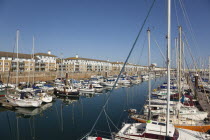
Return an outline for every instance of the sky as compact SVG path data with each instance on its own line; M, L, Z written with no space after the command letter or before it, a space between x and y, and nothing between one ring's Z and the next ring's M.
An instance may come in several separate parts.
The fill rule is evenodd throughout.
M70 57L74 57L77 53L79 57L113 61L125 61L128 54L148 12L153 0L0 0L0 51L5 51L12 52L15 45L16 31L20 30L19 49L20 53L32 53L32 37L35 36L35 53L45 53L49 50L56 56L65 58ZM201 61L207 61L207 58L210 54L210 45L209 41L210 37L210 0L172 0L172 59L175 60L174 38L178 36L178 26L182 26L183 30L186 35L189 49L186 48L186 58L191 66L192 60L192 56ZM167 14L167 0L156 0L155 4L147 21L131 56L128 62L135 64L147 65L148 53L147 48L148 44L147 37L147 29L150 28L151 32L151 57L152 63L157 63L158 67L164 65L164 58L161 53L166 54ZM188 14L183 14L182 5ZM156 46L155 40L159 45L160 49ZM190 48L192 54L188 53ZM186 23L187 19L191 23Z

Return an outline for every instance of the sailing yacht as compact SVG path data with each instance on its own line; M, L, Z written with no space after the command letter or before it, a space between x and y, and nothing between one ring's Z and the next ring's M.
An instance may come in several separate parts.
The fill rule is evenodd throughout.
M188 139L193 140L199 140L201 139L206 140L210 139L210 137L208 134L202 133L202 134L198 132L189 130L175 128L172 124L169 124L169 134L170 135L166 136L166 124L161 122L153 121L149 121L145 123L140 123L124 124L124 125L121 130L117 133L112 135L112 139L115 140L158 140L162 140L166 139L173 140L184 140ZM97 139L97 137L88 137L87 140L95 140L99 140L99 138ZM109 139L104 139L107 140Z
M163 139L170 140L184 140L188 139L193 140L198 140L203 139L205 140L210 139L210 135L203 133L198 132L184 129L179 129L174 127L174 125L170 123L170 72L170 49L171 41L170 43L171 35L170 37L171 27L171 0L168 0L168 34L167 38L168 44L168 50L167 55L168 53L167 60L167 77L168 75L167 84L167 106L166 119L166 123L148 120L146 123L125 123L118 133L112 135L112 140L156 140L161 140L159 139L165 140ZM98 140L102 140L102 138L100 137L87 137L87 140L94 140L92 139ZM149 95L149 100L150 98L150 93ZM149 78L150 80L150 75ZM150 105L149 108L150 110Z
M209 135L205 134L201 134L197 132L193 131L180 129L176 129L172 124L169 124L169 134L170 135L166 136L166 124L164 123L153 121L148 121L147 123L143 123L125 124L123 127L115 136L115 140L128 139L132 140L147 139L162 139L179 140L183 140L187 138L188 139L193 140L204 139L208 139L210 138Z
M17 91L13 94L9 93L8 92L5 96L9 103L10 103L14 106L25 107L40 107L42 103L42 102L43 101L38 98L36 98L31 95L29 94L31 93L23 92L17 93Z

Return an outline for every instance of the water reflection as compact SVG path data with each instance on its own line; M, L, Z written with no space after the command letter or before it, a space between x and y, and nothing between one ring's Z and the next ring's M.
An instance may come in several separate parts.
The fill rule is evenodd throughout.
M0 129L2 133L0 140L20 140L24 139L29 140L46 140L44 139L57 140L58 138L61 140L75 140L81 137L89 131L96 119L108 95L107 92L111 89L107 89L102 91L102 93L85 93L81 96L77 98L56 98L53 103L46 104L38 108L31 109L29 108L18 108L15 110L8 110L0 107ZM119 128L121 127L122 123L128 119L128 113L124 111L131 108L135 108L140 111L147 97L147 81L140 84L130 87L126 87L115 89L108 104L107 109L107 113L112 120L115 125ZM106 118L104 115L100 120L96 127L97 131L98 130L109 132L109 129L106 122ZM152 81L153 88L157 87L160 84L164 82L164 78L160 78ZM110 128L114 131L117 129Z
M17 117L29 118L36 115L43 113L44 113L44 111L51 107L52 107L53 103L46 103L48 104L43 104L41 107L37 108L24 108L18 107L14 109L16 110L14 110L16 113Z

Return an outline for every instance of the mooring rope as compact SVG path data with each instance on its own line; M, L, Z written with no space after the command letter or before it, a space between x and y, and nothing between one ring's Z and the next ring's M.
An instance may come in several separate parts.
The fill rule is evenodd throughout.
M111 95L111 94L115 88L116 85L120 77L120 76L124 70L125 66L128 61L128 59L129 59L132 52L133 52L133 48L134 49L137 42L146 22L150 14L156 0L154 0L147 14L146 18L145 18L143 23L134 42L130 51L126 59L120 72L110 92L100 112L97 118L90 131L91 132L88 132L85 136L81 138L81 140L87 137L91 134L95 127L98 121L105 109L105 107L106 107Z

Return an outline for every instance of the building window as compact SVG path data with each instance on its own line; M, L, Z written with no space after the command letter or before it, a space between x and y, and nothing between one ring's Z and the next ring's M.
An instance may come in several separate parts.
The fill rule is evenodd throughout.
M5 71L9 71L9 68L5 68Z
M2 62L0 62L0 65L2 65Z
M30 68L31 71L34 69Z
M2 71L2 68L0 68L0 71Z
M7 62L5 62L6 67L8 65L10 64Z

